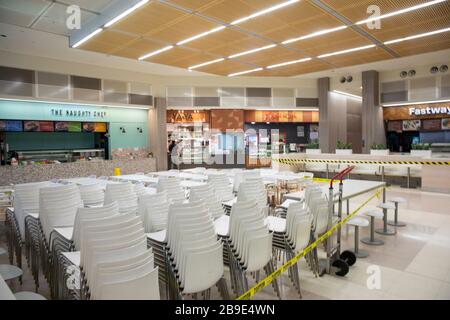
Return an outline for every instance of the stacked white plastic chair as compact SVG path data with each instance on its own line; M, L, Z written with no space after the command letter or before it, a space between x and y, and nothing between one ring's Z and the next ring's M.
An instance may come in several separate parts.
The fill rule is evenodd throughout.
M119 212L122 214L133 213L137 214L138 204L138 197L135 191L134 185L130 182L125 182L121 183L108 183L106 186L104 202L105 205L109 204L115 201L119 204Z
M238 201L253 201L257 204L259 209L267 216L269 212L267 192L261 177L251 178L247 178L244 182L241 182L239 186L238 197L237 195Z
M157 192L166 192L168 201L171 202L181 202L185 200L186 200L185 193L180 184L180 179L178 178L172 177L166 178L160 177L157 186Z
M170 206L169 215L168 227L165 239L167 256L167 287L170 299L182 299L183 295L190 294L205 293L205 298L210 298L210 288L217 285L224 298L228 297L225 281L223 278L223 259L222 255L223 251L222 243L217 238L213 223L208 210L201 202L192 202L188 204L174 204Z
M100 184L96 184L80 185L78 187L80 191L81 199L82 199L85 206L100 206L103 204L104 200L104 192Z
M203 202L209 211L212 218L215 220L219 218L225 214L224 208L219 200L215 191L212 186L208 185L203 185L205 186L200 186L191 188L190 192L190 196L189 200L192 202L204 201Z
M134 186L134 190L136 194L138 197L140 196L148 193L148 190L143 183L136 183Z
M157 232L166 229L167 225L168 214L169 208L169 204L166 191L161 193L151 194L144 194L139 197L138 206L138 213L142 220L144 225L145 232L148 233Z
M225 174L221 174L213 173L212 174L208 174L208 185L212 186L219 200L219 201L223 202L231 200L234 198L233 190L233 186L230 183L229 177Z

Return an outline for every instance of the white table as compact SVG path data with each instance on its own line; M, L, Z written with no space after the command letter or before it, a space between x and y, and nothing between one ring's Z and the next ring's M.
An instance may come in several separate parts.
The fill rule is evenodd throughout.
M206 185L206 182L202 182L189 180L184 180L180 182L181 187L185 189L189 189L193 187L203 186Z
M132 174L130 175L114 176L115 179L122 181L126 181L142 183L150 185L155 185L157 184L159 179L156 177L152 177L144 175L140 175Z
M179 174L179 178L182 179L198 181L205 181L209 178L205 175L192 173L186 172L182 172Z
M0 274L0 301L3 300L16 300L16 299L9 287L4 280Z

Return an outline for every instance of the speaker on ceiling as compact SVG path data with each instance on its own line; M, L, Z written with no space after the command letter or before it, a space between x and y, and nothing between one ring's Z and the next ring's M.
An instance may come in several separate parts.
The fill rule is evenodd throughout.
M352 76L347 76L346 81L350 83L351 81L352 83L353 77Z
M406 71L402 71L401 73L400 71L400 77L402 78L406 78L408 74Z
M416 75L416 71L415 70L411 70L408 72L408 76L413 77Z
M341 77L340 79L340 83L345 83L346 82L346 78L345 77Z
M441 71L439 72L447 72L448 70L448 66L446 65L442 65L439 70Z
M430 68L430 73L433 74L437 73L439 70L439 68L435 66L434 66Z

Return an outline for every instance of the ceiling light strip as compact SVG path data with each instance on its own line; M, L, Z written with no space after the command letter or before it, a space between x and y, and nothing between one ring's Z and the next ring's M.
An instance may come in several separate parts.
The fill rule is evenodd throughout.
M117 22L122 19L136 10L149 2L151 0L143 0L138 3L120 14L108 22L106 23L104 27L107 28L111 26Z
M236 20L232 22L231 21L231 25L236 25L249 20L257 17L280 9L298 2L301 0L290 0L268 8L262 10L254 13L250 15Z
M446 99L442 100L438 100L422 101L410 102L392 103L382 104L383 107L393 107L400 106L417 105L428 104L445 103L450 102L450 99Z
M375 44L371 44L371 45L364 46L350 49L329 53L321 55L320 55L316 58L325 58L331 56L344 54L362 50L364 50L372 48L376 46Z
M159 54L166 51L167 51L171 49L175 47L171 45L155 51L149 53L145 55L138 58L139 61L144 60L148 58Z
M254 53L265 50L275 47L276 47L276 44L271 44L273 45L270 45L254 49L246 51L232 55L229 56L230 59L249 54Z
M430 32L424 33L406 37L388 41L384 42L385 45L387 45L405 41L416 39L420 38L434 35L450 31L450 27L448 28L442 29Z
M379 20L390 17L409 12L413 11L427 7L447 1L445 0L435 0L429 2L410 7L400 10L396 11L376 17L373 17L359 21L355 24L358 25L365 24L370 22Z
M267 65L267 69L271 69L279 67L281 67L289 65L295 64L312 60L312 58L305 58L303 59L295 60L282 63L272 65L268 66Z
M72 48L76 48L78 47L92 38L101 32L102 32L103 28L99 28L93 32L76 43L72 46Z
M191 70L196 69L201 67L209 65L220 62L226 60L223 58L219 58L221 59L218 59L210 61L196 65L192 66L187 69Z
M200 38L204 37L208 35L222 30L226 28L225 26L222 26L218 27L202 33L189 38L181 41L177 43L178 46L182 45Z
M345 29L348 27L346 26L341 26L335 28L327 29L315 32L299 37L286 40L281 43L283 44L287 44L299 41L308 39L319 36L334 32Z
M233 77L241 75L255 72L260 71L264 70L262 69L264 68L255 68L257 69L248 70L235 73L227 75L229 76L227 77Z
M338 94L354 98L360 100L362 100L362 98L363 97L359 96L345 92L344 92L337 90L333 90L333 92Z

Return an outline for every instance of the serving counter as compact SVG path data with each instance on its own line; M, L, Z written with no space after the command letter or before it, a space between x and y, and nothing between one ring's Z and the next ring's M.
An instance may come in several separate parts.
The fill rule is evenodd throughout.
M296 172L305 170L308 171L334 172L351 164L344 161L359 161L355 165L354 173L375 176L380 180L384 178L383 176L397 176L405 179L414 178L420 179L421 183L421 190L426 191L446 193L450 193L450 165L440 165L414 164L414 162L425 162L430 161L450 163L450 158L427 158L415 157L407 155L389 155L385 156L379 155L357 154L344 155L330 154L319 154L292 153L283 155L273 155L272 168L282 171L291 171ZM283 163L283 160L295 160L293 163ZM344 162L339 164L339 160ZM304 163L300 160L306 160Z
M138 172L151 172L156 171L156 162L154 158L146 158L144 159L125 159L107 160L81 161L68 163L52 164L36 164L21 166L0 166L0 186L14 184L44 181L55 179L59 179L81 177L92 175L101 176L112 176L116 167L120 168L122 174L130 174Z

